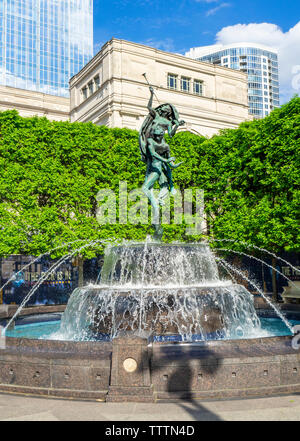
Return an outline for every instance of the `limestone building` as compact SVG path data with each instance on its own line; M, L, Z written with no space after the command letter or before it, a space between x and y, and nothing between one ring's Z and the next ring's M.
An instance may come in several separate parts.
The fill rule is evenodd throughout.
M71 121L92 122L98 125L106 125L110 127L126 127L139 130L143 120L148 112L147 105L150 96L149 87L143 74L146 73L147 78L155 90L154 106L167 102L172 103L179 110L180 118L186 120L186 124L178 130L188 130L195 133L207 136L211 136L224 128L235 128L243 121L252 119L248 112L247 73L191 59L181 55L166 52L150 47L114 38L105 44L102 48L70 81L70 93Z
M46 94L39 92L5 86L0 86L0 111L10 110L14 109L18 111L20 115L24 117L35 116L45 116L50 120L67 121L70 117L70 100L68 98Z

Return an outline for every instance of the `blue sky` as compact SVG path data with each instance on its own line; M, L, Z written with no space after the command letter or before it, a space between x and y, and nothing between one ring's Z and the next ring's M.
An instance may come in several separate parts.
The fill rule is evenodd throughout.
M191 47L207 45L217 43L231 43L241 38L270 45L280 49L280 64L286 69L281 79L282 87L282 101L286 101L295 93L300 93L300 0L254 0L245 2L234 0L184 0L180 1L158 0L94 0L94 49L96 53L106 41L114 37L149 45L164 50L183 54ZM239 24L247 25L241 34L241 28L235 26Z
M191 47L214 44L216 35L223 27L235 25L239 23L260 23L264 22L277 24L285 33L300 20L300 0L255 0L249 1L225 0L184 0L180 1L158 0L94 0L94 40L96 49L113 36L119 38L142 43L152 42L152 45L161 49L183 53Z

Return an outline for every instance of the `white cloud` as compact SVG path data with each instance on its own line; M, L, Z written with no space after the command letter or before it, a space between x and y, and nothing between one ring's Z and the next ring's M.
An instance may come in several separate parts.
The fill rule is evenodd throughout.
M283 33L277 25L269 23L252 23L248 24L239 24L231 26L226 27L219 31L216 37L217 43L229 44L231 43L248 41L252 42L265 44L274 47L278 46L282 38Z
M206 12L206 16L210 16L214 15L220 10L227 7L231 7L231 4L229 3L221 3L220 5L216 6L216 7L211 9Z
M259 44L263 44L279 50L279 65L281 102L283 103L287 101L296 93L300 94L300 31L300 20L297 24L286 32L283 32L281 28L275 24L269 23L261 23L239 24L221 29L216 36L216 44L230 44L240 42L250 42Z
M157 49L169 52L174 52L175 48L173 39L169 38L166 38L161 40L157 40L150 38L146 40L145 40L139 43L141 44L153 47Z

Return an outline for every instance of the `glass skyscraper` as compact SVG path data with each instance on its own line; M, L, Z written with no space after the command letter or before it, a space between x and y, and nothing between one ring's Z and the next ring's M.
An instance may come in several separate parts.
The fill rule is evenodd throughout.
M93 0L0 0L0 84L17 88L37 91L52 95L63 96L69 96L69 79L81 69L93 56Z
M184 55L195 59L234 69L240 70L248 74L248 90L249 112L257 118L261 118L266 116L275 108L280 106L279 96L278 59L277 51L268 47L251 43L239 43L230 45L216 45L189 49L191 50Z

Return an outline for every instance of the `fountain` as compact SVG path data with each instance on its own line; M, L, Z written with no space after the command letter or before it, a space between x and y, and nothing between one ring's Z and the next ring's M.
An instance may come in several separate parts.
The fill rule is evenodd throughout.
M166 244L149 240L144 243L131 243L107 246L100 282L74 290L63 313L61 306L43 306L21 309L19 318L13 318L9 311L2 315L1 326L13 324L14 328L7 329L5 347L0 350L0 391L58 397L102 400L107 401L141 401L145 402L169 399L214 398L265 395L300 391L300 357L292 346L292 333L282 320L283 333L272 333L272 326L276 329L279 320L270 309L258 310L255 306L253 295L246 288L220 276L215 255L206 243L184 244L180 243ZM284 311L291 324L300 324L299 309ZM268 328L263 327L268 320Z
M243 286L220 280L214 255L206 244L167 244L146 242L107 248L103 265L100 284L75 289L70 298L61 323L60 334L68 339L72 338L90 340L112 339L121 336L135 336L158 339L167 341L169 336L177 336L180 341L204 340L235 337L236 329L246 335L251 334L260 324L255 311L253 297Z
M293 324L300 324L300 313L296 310L286 311L285 316L261 293L270 308L262 311L256 308L253 295L243 286L220 277L216 257L207 243L177 243L167 244L160 242L163 232L159 210L168 192L175 194L171 169L176 169L181 163L175 164L163 136L166 129L171 137L184 122L179 120L177 110L171 104L164 104L152 110L153 89L150 88L149 114L141 128L140 145L142 160L148 164L143 189L152 204L154 236L143 243L131 243L107 246L100 282L74 290L64 311L59 307L23 308L31 295L46 278L47 273L28 294L16 312L4 311L0 317L0 325L5 326L6 338L0 352L0 390L6 392L109 401L135 401L152 402L165 399L220 398L277 394L300 391L300 356L292 346ZM283 335L275 336L261 325L265 319L276 320L274 313L279 316L285 328ZM50 268L49 274L68 258L99 241L93 241L68 254ZM220 264L228 272L243 273L221 259ZM160 190L158 198L153 195L154 182L159 182Z

